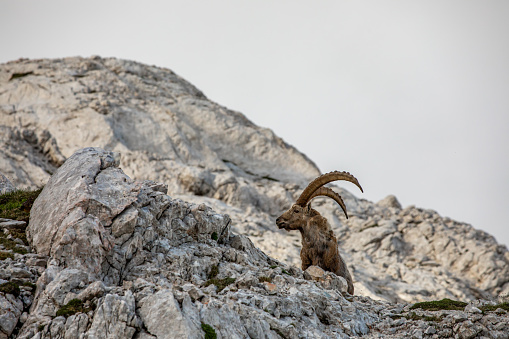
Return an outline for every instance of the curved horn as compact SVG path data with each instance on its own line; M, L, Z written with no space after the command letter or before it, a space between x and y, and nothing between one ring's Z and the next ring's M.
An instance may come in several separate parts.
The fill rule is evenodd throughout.
M331 198L335 200L341 207L347 219L348 219L348 215L347 213L346 206L343 201L340 195L331 189L327 187L320 187L313 193L309 199L310 202L313 198L320 196L326 196Z
M338 180L343 180L351 182L358 186L363 193L362 188L355 177L349 173L345 172L334 171L322 175L313 180L304 190L301 194L299 198L297 199L296 204L304 206L309 202L310 198L315 191L322 186L330 182Z

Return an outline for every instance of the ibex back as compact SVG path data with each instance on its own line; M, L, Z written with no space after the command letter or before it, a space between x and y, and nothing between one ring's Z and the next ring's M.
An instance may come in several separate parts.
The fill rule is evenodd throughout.
M326 196L335 200L341 207L347 218L348 216L345 205L341 197L331 189L322 186L332 181L339 180L350 181L356 185L363 191L356 178L347 172L342 172L334 171L320 176L311 182L304 190L296 202L291 208L276 219L276 223L279 228L289 231L294 230L300 230L302 237L302 247L301 251L302 269L304 270L313 265L318 266L325 270L333 273L346 279L348 286L348 292L353 295L354 291L352 278L344 261L339 253L337 241L327 220L323 217L315 210L311 208L310 201L317 196Z

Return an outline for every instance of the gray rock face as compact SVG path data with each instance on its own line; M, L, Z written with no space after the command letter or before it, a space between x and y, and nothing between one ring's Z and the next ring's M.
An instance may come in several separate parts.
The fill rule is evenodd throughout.
M2 117L0 129L0 172L12 177L15 184L42 185L67 157L85 146L94 145L121 152L126 173L137 179L150 179L167 183L172 192L191 192L195 194L219 197L230 195L229 200L241 202L246 199L256 198L268 208L270 204L264 196L264 190L258 191L238 178L237 173L260 180L264 177L295 182L305 181L319 173L316 166L302 154L276 136L270 130L257 127L239 113L228 110L206 99L201 92L169 70L116 59L70 58L57 60L19 61L0 65L0 113Z
M367 308L362 301L347 301L338 288L341 279L330 273L323 283L303 279L303 272L272 259L256 248L248 238L230 233L231 219L226 215L218 214L204 205L194 205L164 195L165 187L150 181L134 182L117 167L116 154L96 148L86 148L75 153L54 174L32 208L31 221L28 227L29 238L34 249L51 257L47 268L37 282L37 294L28 317L19 334L20 338L38 337L131 338L137 333L160 338L181 337L200 338L204 335L202 324L210 325L220 338L275 337L282 334L289 337L304 335L310 337L341 337L368 333L370 325L379 320L379 311L384 305L373 301L373 308ZM58 310L78 297L84 304L84 310L70 317L58 316ZM114 233L114 223L123 231Z
M40 254L49 255L71 267L86 271L92 279L101 278L107 285L123 280L125 266L132 270L138 262L131 263L144 239L130 239L141 220L153 221L134 203L150 189L163 193L166 186L172 197L211 207L218 213L230 215L229 229L239 234L247 235L259 249L282 262L300 267L300 235L278 230L274 222L276 217L293 203L305 184L320 173L310 160L266 129L256 126L239 113L233 112L210 101L197 89L169 70L128 61L95 57L48 60L21 60L0 65L0 172L8 176L17 187L44 185L60 166L71 166L71 155L80 149L92 145L118 152L88 166L85 177L53 183L58 190L45 192L34 208L34 217L42 229L29 229L29 235ZM345 200L351 219L345 219L337 205L328 199L316 198L313 204L330 222L339 241L341 253L349 267L358 294L394 302L412 302L446 297L465 300L503 296L509 294L509 252L489 235L466 224L443 218L435 212L411 206L404 209L393 195L375 204L358 198L341 188L332 186ZM167 234L160 228L153 229L169 239L184 239L185 228L174 225L173 234ZM83 261L65 253L79 253L82 247L92 247L96 251ZM44 216L37 206L44 200L59 202ZM151 179L164 184L141 184L135 180ZM77 206L64 212L67 199ZM175 199L158 198L173 207ZM57 220L59 227L53 229L50 220ZM117 167L119 160L125 173L121 175ZM126 243L119 250L115 246L118 241ZM122 189L124 179L131 187ZM113 251L110 258L102 256Z
M11 192L15 190L15 188L9 180L1 173L0 174L0 194L3 194Z
M345 294L346 282L342 278L313 266L305 272L269 257L261 251L246 237L231 232L233 220L227 215L218 213L203 204L192 204L166 195L166 186L151 181L133 182L118 166L118 154L97 148L86 148L75 153L56 171L37 199L32 209L28 232L31 245L39 254L25 254L0 265L4 270L23 269L29 274L25 279L37 280L37 290L29 299L0 291L0 302L4 311L0 315L0 336L8 337L17 325L16 338L203 338L206 331L215 333L218 338L346 338L354 336L387 337L423 336L436 334L463 337L481 335L491 338L500 338L508 331L509 315L503 309L479 314L480 307L490 301L480 301L468 304L463 311L442 311L438 316L428 311L410 311L409 306ZM394 225L386 224L382 232L374 232L377 238L394 233ZM80 305L71 313L62 312L71 304L75 305L78 300ZM430 317L436 317L436 324L428 324Z

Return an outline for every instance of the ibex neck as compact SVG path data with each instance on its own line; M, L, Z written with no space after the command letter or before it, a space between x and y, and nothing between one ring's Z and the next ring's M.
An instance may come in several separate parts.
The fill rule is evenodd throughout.
M311 218L308 221L303 227L299 229L303 238L309 241L314 239L320 234L324 235L328 235L331 229L329 224L327 220L320 215L316 215Z

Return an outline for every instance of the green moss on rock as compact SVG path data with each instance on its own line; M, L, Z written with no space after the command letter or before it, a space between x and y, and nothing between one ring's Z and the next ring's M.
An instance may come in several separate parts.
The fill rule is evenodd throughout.
M14 255L12 253L3 251L0 251L0 261L3 260L8 259L6 258L14 259Z
M26 227L28 226L30 215L30 211L35 200L38 197L42 190L42 188L34 191L20 190L10 192L0 195L0 218L10 219L14 220L23 221L27 224L11 228L7 231L11 236L22 240L25 245L29 245L26 236ZM0 229L0 243L5 249L10 250L16 253L24 254L28 253L26 249L19 247L17 243L9 239L7 239L4 230Z
M218 292L222 291L225 287L235 282L235 279L230 277L222 279L209 279L209 280L205 282L204 286L206 287L212 284L214 284L218 289L217 293Z
M2 292L6 294L11 294L17 297L20 295L20 290L19 285L13 282L8 282L0 285L0 292Z
M219 271L219 269L217 265L213 265L210 270L209 274L208 275L208 279L212 279L216 277L218 275Z
M0 231L0 245L2 245L4 249L8 250L12 250L14 253L25 254L29 252L24 248L22 247L19 247L17 243L12 240L5 238L5 234L4 233Z
M30 213L30 210L35 200L41 192L43 188L36 190L32 191L26 190L18 190L0 195L0 218L12 219L14 220L25 221L28 225Z
M73 315L77 313L85 313L89 311L90 309L84 306L83 301L79 299L71 299L67 304L63 306L56 312L56 316L62 316L67 317Z
M213 327L207 324L203 323L201 325L202 330L205 332L205 339L216 339L217 337L217 335Z
M419 308L425 310L433 311L444 310L463 310L468 303L453 300L446 298L438 301L434 301L422 302L414 304L410 309L415 309Z

